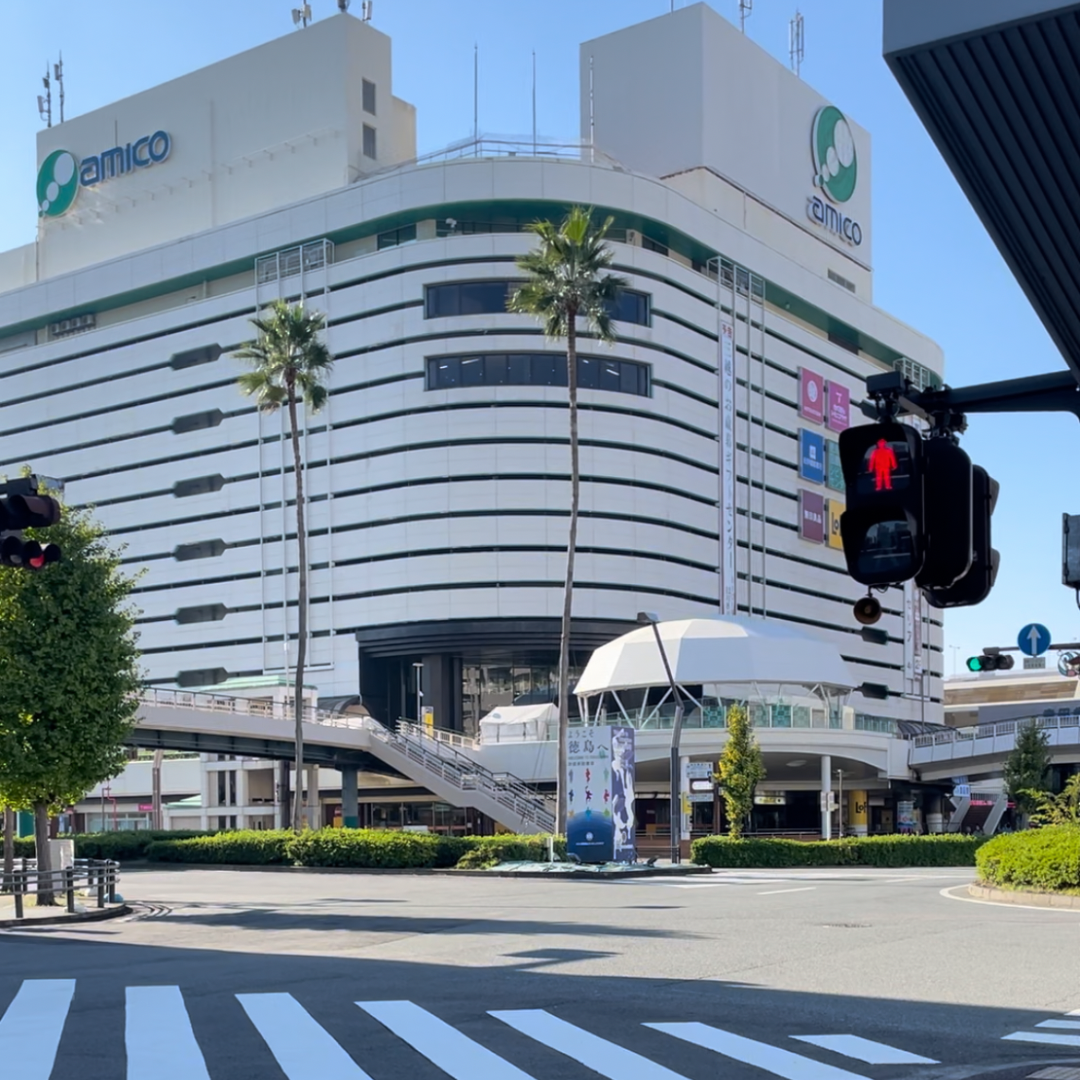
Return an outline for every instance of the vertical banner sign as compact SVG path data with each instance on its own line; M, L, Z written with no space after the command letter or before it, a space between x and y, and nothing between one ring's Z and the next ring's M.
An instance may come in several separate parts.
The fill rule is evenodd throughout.
M916 603L916 587L914 581L908 580L904 585L904 663L905 677L909 684L906 689L908 693L917 693L916 681L915 660L916 647L915 642L915 625L917 616Z
M568 736L567 797L567 850L585 863L597 864L611 861L632 862L635 856L634 775L635 770L634 729L630 727L599 726L571 729Z
M826 426L836 432L842 432L850 426L850 393L848 387L832 381L827 384L827 393L828 411L826 419Z
M720 435L719 455L721 475L720 508L721 516L719 533L721 540L720 565L720 614L733 615L737 613L736 587L735 484L735 419L734 328L730 322L724 321L721 326L720 403Z
M803 479L818 483L823 483L825 478L825 456L824 439L822 435L804 428L799 428L799 447L800 451L799 470L799 476Z
M842 550L843 546L841 532L840 520L846 505L838 499L831 498L826 501L827 530L826 537L827 545L831 548Z
M802 417L817 423L824 422L825 392L825 384L823 376L807 368L799 367L800 393L800 403L799 412Z
M799 533L802 539L817 543L825 543L825 499L820 493L799 489Z

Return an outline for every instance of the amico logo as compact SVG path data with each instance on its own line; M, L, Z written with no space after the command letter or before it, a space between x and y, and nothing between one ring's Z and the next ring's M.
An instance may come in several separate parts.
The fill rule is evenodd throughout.
M815 195L808 198L807 215L814 223L856 248L862 244L863 234L861 225L842 211L838 204L846 203L854 195L858 179L858 162L853 133L848 122L839 109L830 105L818 110L812 125L811 144L815 174L813 183L827 198Z
M47 157L40 167L37 180L37 197L40 216L57 217L65 213L73 203L77 194L79 183L77 162L73 155L65 150L55 150Z

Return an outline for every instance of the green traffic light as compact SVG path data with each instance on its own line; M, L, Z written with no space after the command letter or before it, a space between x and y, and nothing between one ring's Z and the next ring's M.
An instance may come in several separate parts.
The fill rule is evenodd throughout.
M979 656L967 658L966 665L969 671L979 673L984 670L984 657Z

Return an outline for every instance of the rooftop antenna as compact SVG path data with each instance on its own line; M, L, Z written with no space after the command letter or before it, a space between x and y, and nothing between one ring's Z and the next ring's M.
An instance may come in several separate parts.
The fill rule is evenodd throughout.
M338 0L338 8L341 13L346 13L349 8L351 0Z
M534 157L537 152L537 117L536 94L536 54L534 49L532 52L532 121L533 151Z
M303 26L305 29L311 20L312 16L310 4L304 2L300 7L292 9L292 19L295 27Z
M41 119L45 120L50 129L52 125L51 88L48 62L46 68L46 72L43 78L43 85L45 89L45 94L37 96L38 107Z
M739 0L740 26L744 35L746 32L746 21L753 11L753 0Z
M797 10L794 18L789 23L789 44L791 68L797 76L800 76L801 64L805 57L805 44L804 21L803 15Z
M59 101L60 123L64 123L64 104L65 98L63 76L63 70L62 51L59 55L59 62L53 66L54 77L59 89Z
M478 44L474 42L474 142L478 142ZM477 147L477 154L479 153Z
M373 15L373 4L374 0L363 0L362 7L362 21L367 22L371 22Z

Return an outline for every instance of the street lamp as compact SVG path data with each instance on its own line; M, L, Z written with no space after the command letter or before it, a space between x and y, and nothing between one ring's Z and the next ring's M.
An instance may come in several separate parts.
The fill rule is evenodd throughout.
M422 688L422 678L423 664L420 660L412 663L416 676L416 721L418 725L422 725L421 704L423 695Z
M670 856L672 864L679 864L681 860L680 844L681 830L680 765L680 740L684 706L683 699L674 679L668 658L659 631L659 615L651 612L639 612L636 619L639 624L652 626L657 644L676 706L672 732L670 756Z

